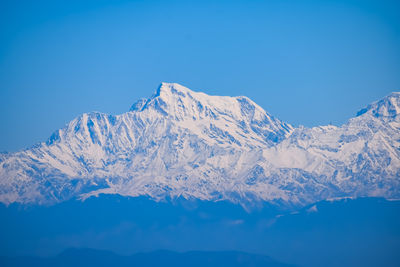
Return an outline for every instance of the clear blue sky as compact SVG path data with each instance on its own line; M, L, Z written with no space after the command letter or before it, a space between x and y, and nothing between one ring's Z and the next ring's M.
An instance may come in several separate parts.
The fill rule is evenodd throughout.
M149 97L161 81L180 83L192 89L219 95L246 95L272 114L291 124L310 126L332 123L340 125L367 104L400 89L400 1L370 1L366 0L320 1L283 0L277 1L107 1L103 0L91 1L11 1L1 0L0 8L0 151L15 151L47 139L50 134L81 113L95 110L113 114L124 113L139 97Z

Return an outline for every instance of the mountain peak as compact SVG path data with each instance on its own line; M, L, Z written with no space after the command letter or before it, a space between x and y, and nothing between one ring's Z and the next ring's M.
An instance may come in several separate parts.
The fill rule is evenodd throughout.
M170 83L162 82L159 86L156 91L155 96L160 96L164 94L173 94L183 96L183 97L186 96L186 93L191 92L193 92L191 90L177 83Z
M392 92L392 93L380 100L372 103L358 112L356 116L360 116L366 113L370 114L378 118L378 117L389 118L393 118L400 114L400 92Z
M196 120L205 118L210 119L218 119L222 116L227 116L232 118L228 120L233 120L251 122L257 122L258 126L267 125L273 131L280 129L283 124L285 125L283 132L290 132L291 126L280 121L272 116L250 99L244 96L233 97L229 96L220 96L210 95L200 92L193 91L186 87L176 83L170 83L162 82L150 99L142 99L133 104L130 111L139 111L150 110L155 111L165 116L172 117L178 120L190 119Z
M177 100L172 98L181 97L186 97L187 93L192 92L190 93L194 93L191 90L177 83L170 83L162 82L158 87L153 96L149 99L142 98L140 99L132 105L129 111L142 111L147 106L153 102L171 103L176 101Z
M193 91L177 83L162 83L150 99L142 99L133 104L130 111L139 112L141 117L152 118L159 118L173 123L184 129L195 131L197 135L212 143L217 139L221 142L233 143L242 145L249 144L252 146L256 143L271 145L281 141L292 132L292 126L283 122L269 114L259 106L247 97L241 96L237 97L208 95L204 93ZM257 142L248 142L248 138L251 138ZM220 141L218 135L222 138Z

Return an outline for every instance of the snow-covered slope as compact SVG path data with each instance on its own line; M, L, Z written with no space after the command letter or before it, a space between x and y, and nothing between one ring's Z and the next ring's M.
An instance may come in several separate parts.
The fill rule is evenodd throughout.
M0 201L7 204L13 202L50 204L75 197L84 198L102 193L134 196L147 195L156 200L173 197L197 198L204 200L229 200L246 205L257 200L301 206L320 200L339 197L380 196L388 198L400 198L400 93L394 93L360 111L357 116L341 127L329 126L296 129L272 116L246 97L233 97L211 96L190 90L180 85L163 83L151 98L140 100L133 104L129 112L115 116L94 112L81 115L53 134L47 141L24 151L0 155Z

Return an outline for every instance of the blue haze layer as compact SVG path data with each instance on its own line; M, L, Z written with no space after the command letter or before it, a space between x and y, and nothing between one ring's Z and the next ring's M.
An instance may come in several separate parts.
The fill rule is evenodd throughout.
M84 202L72 200L49 207L41 206L23 206L16 204L6 207L0 203L0 217L5 219L0 221L0 266L2 262L2 256L53 256L68 248L89 248L113 251L119 254L128 255L138 252L148 252L163 249L181 252L193 250L208 251L229 251L234 250L267 255L281 262L311 267L328 266L399 266L400 260L400 202L374 198L345 199L337 201L323 201L294 213L279 211L267 204L249 213L239 206L228 202L213 202L193 200L176 199L171 202L155 202L145 197L130 198L113 195L102 195L88 199ZM242 264L242 266L259 266Z

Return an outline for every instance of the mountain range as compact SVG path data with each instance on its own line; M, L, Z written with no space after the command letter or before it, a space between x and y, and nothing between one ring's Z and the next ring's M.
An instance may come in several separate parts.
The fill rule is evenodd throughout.
M226 200L247 207L263 202L284 207L302 207L318 201L340 198L381 197L388 199L400 199L400 92L395 92L367 106L341 126L295 127L271 115L247 97L212 96L194 91L175 83L162 83L151 98L138 100L126 113L119 115L110 115L98 112L85 113L68 123L65 127L54 132L47 141L18 152L0 154L0 202L7 205L13 203L50 205L72 199L84 199L101 194L116 194L133 197L146 196L156 201L179 198L212 201Z

